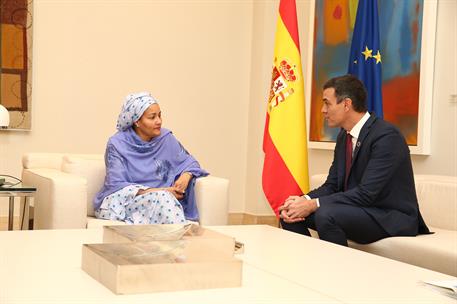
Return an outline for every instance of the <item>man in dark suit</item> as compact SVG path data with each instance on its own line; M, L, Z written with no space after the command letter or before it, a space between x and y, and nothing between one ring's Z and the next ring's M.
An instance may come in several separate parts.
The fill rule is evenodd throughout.
M322 112L330 127L340 127L341 130L337 138L333 161L326 181L323 185L303 196L290 196L280 208L281 225L285 229L310 236L308 228L317 229L320 239L347 246L347 239L363 244L373 242L391 236L413 236L423 233L430 233L419 212L409 149L404 138L396 127L367 112L365 86L352 74L333 78L326 82L323 88L323 103Z

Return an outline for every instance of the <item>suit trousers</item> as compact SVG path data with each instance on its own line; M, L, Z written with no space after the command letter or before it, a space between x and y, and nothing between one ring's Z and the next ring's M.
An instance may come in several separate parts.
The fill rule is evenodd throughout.
M345 246L348 246L347 240L349 239L361 244L367 244L390 236L375 220L360 207L345 204L333 203L323 204L312 214L303 221L294 223L286 223L281 218L281 225L283 229L305 235L310 236L309 228L317 231L320 239Z

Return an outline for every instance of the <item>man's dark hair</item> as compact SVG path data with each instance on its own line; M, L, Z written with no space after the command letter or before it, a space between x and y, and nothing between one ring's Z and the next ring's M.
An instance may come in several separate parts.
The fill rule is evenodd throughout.
M335 77L330 79L324 84L323 89L334 88L335 92L335 95L337 99L337 103L340 103L343 99L348 98L352 99L352 104L355 111L361 113L367 111L367 106L366 102L367 94L365 87L361 81L356 77L352 75L348 74L347 75Z

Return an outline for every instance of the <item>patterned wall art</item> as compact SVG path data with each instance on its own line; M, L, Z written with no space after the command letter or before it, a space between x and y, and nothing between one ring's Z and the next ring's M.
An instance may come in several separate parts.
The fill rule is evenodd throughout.
M382 86L384 119L394 124L401 130L414 154L430 154L431 111L433 94L433 72L436 23L436 1L412 0L383 0L378 2L380 36L382 59ZM314 18L311 22L314 29L311 45L312 49L308 63L308 75L311 80L308 88L310 104L309 137L311 148L333 149L338 129L328 127L321 113L322 101L322 87L325 81L332 77L347 74L348 59L358 4L358 0L314 0Z
M0 38L1 53L0 56L0 70L1 74L0 89L0 103L7 108L10 114L10 124L9 129L23 129L30 130L31 124L32 62L32 29L33 19L32 0L0 0L0 15L1 19Z

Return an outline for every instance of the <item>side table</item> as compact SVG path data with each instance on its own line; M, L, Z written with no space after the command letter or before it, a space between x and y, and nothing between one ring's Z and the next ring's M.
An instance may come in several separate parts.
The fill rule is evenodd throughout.
M9 197L9 207L8 226L8 230L13 230L14 211L14 207L15 197L24 197L24 212L21 216L23 222L24 220L24 216L26 208L30 208L28 198L34 197L36 191L35 187L28 186L21 183L10 185L6 185L0 186L0 197ZM21 227L22 230L22 224Z

